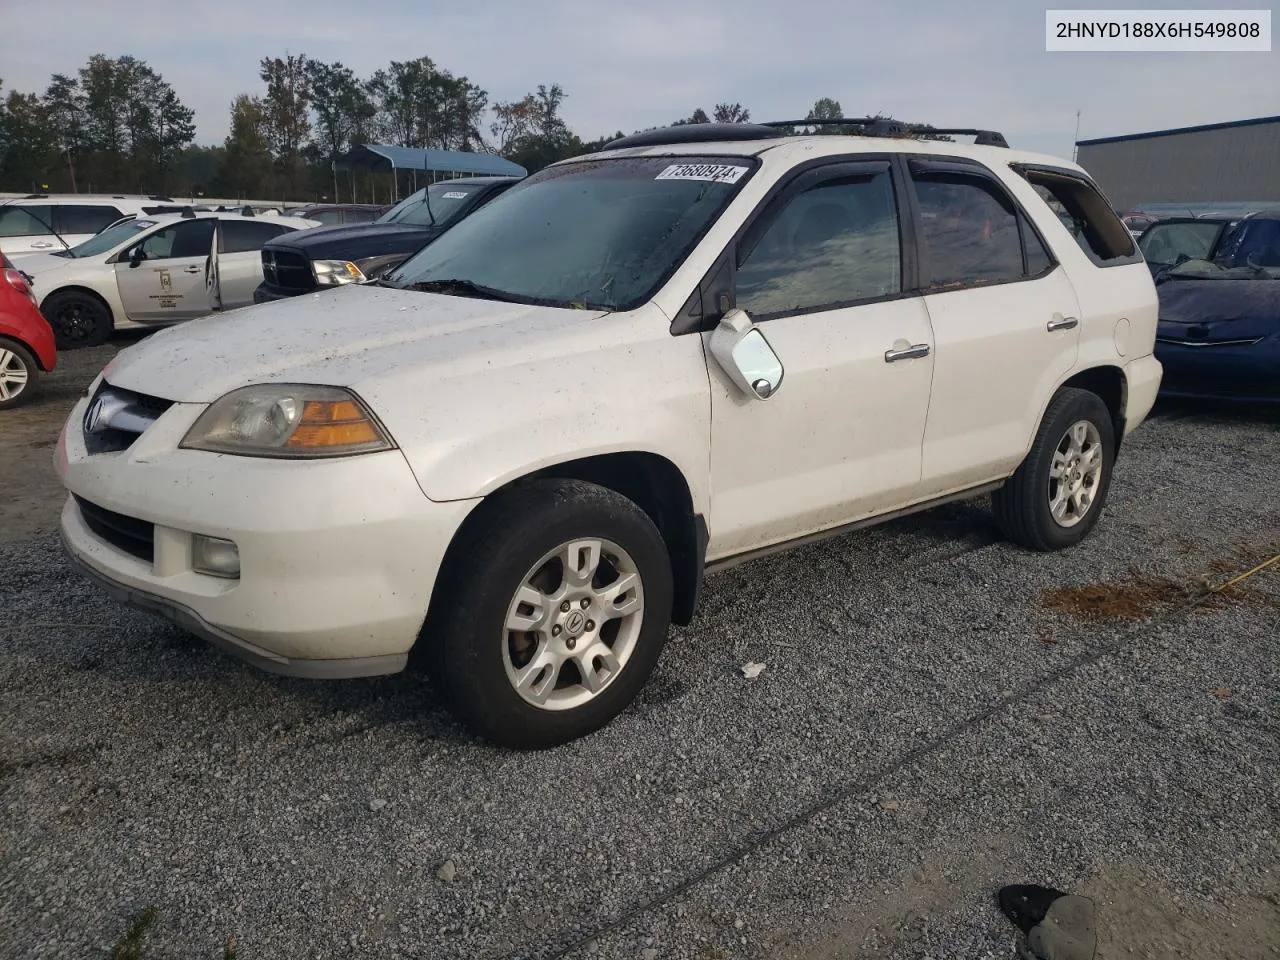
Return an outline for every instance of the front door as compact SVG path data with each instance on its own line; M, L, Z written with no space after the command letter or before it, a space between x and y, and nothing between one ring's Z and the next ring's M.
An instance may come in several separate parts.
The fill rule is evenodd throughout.
M1079 306L1072 283L1003 185L977 163L915 159L908 162L918 206L921 281L936 343L931 404L923 450L923 479L928 495L938 495L1007 476L1020 462L1034 436L1045 402L1077 361L1080 333Z
M126 316L131 320L148 323L193 319L209 312L205 273L214 234L214 220L208 217L177 221L153 231L126 251L114 266L120 295Z
M764 402L745 396L708 353L712 395L711 481L708 559L716 559L823 530L904 504L912 499L920 482L922 440L928 411L933 364L930 319L919 297L903 297L899 206L889 162L839 162L800 175L745 234L735 253L735 303L756 321L784 366L785 376L778 393Z
M219 221L219 235L217 263L220 303L221 308L228 310L252 304L254 291L264 280L261 255L262 246L288 231L288 227L263 219L241 218L224 218Z

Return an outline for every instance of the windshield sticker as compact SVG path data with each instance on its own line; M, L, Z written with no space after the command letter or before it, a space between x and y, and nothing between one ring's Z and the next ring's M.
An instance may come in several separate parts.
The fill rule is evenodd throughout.
M655 180L696 180L734 184L748 171L749 167L723 164L675 164L668 167L656 176Z
M469 195L465 192L453 191L451 192L447 192L442 195L442 199L464 199Z

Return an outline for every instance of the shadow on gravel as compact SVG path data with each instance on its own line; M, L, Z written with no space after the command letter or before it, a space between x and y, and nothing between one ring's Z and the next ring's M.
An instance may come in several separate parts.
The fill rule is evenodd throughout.
M1158 400L1150 415L1152 419L1174 420L1179 419L1199 419L1214 422L1237 422L1247 424L1280 426L1280 403L1257 403L1183 399L1179 398L1163 398Z

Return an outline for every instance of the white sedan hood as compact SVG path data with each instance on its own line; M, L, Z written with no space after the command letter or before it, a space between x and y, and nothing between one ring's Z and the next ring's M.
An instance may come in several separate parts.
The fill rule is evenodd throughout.
M390 373L395 380L415 379L424 385L476 369L516 366L574 336L584 323L604 315L602 311L551 308L365 286L351 286L213 315L164 329L118 354L105 370L107 382L131 390L180 402L212 402L233 389L250 384L275 382L324 384L351 388L366 396L362 383L375 395L380 377Z

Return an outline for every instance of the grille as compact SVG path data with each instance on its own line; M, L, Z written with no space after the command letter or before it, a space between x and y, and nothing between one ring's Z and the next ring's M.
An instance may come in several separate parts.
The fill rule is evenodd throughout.
M95 535L120 550L148 563L152 563L154 559L154 524L114 512L88 501L77 495L75 499L84 522Z
M124 451L171 406L173 401L137 393L112 386L104 382L96 392L87 409L82 427L87 453L92 454Z
M269 286L292 291L309 291L316 286L309 259L304 255L290 251L272 249L264 247L261 252L264 279Z

